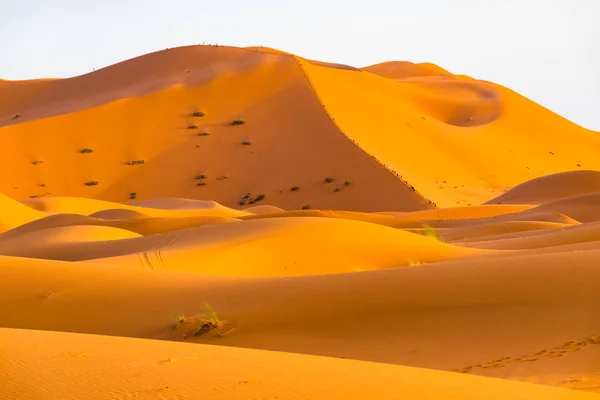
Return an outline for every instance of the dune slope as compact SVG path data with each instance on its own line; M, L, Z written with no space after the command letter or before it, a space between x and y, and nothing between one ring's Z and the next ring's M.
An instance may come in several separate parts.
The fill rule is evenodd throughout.
M24 98L20 101L1 101L0 109L5 108L0 138L0 172L7 178L0 183L0 191L14 198L54 196L81 196L113 201L140 200L167 197L214 200L226 206L247 206L264 198L269 204L287 209L314 208L374 211L426 209L431 206L395 176L345 138L324 111L306 77L292 56L237 48L201 46L190 46L150 54L81 76L64 80L31 82L26 85L42 85L33 93L19 93L20 84L0 86L0 99ZM18 112L23 117L13 120L11 115ZM244 124L231 126L236 119Z
M563 400L592 399L596 396L578 392L535 385L428 370L347 360L211 346L194 346L185 344L76 334L0 329L0 378L3 382L0 392L0 397L26 400L119 398L204 399L327 399L451 399L538 399ZM44 347L42 343L54 343Z

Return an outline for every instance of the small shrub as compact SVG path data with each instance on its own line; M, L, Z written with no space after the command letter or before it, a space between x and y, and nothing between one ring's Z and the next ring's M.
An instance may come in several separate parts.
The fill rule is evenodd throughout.
M423 226L424 230L424 236L429 238L437 240L441 240L441 239L438 232L435 228L427 224Z
M84 148L80 150L80 153L92 153L93 151L93 149L88 148Z
M95 186L99 184L99 182L97 181L88 181L84 183L87 186Z
M334 180L335 179L331 177L327 177L324 179L325 183L332 183Z
M197 176L194 178L198 180L205 179L206 179L206 175L205 174L201 174Z
M208 303L204 305L204 309L205 307L204 316L200 319L198 329L194 332L194 336L198 336L208 332L215 329L221 328L223 324L218 315L211 307Z
M136 165L145 164L145 160L132 160L125 163L128 165Z
M188 129L198 129L198 126L194 125L190 125L189 124Z
M136 192L132 192L131 194L130 192L129 198L132 200L136 198L137 197L137 193Z
M263 194L259 194L254 200L254 202L258 202L263 200L265 197L265 195Z
M12 119L14 120L20 118L21 116L21 114L15 114Z
M204 182L200 182L195 185L197 186L204 186L208 183Z
M302 208L302 210L306 210L310 209L310 206L308 205L304 205Z
M186 318L184 314L183 313L179 313L173 317L174 325L173 324L173 329L177 329L180 325L186 322Z
M251 145L252 143L252 141L250 140L245 140L240 143L243 145Z
M240 206L244 206L246 204L245 199L244 201L243 199L238 202L238 203Z
M206 115L203 112L197 111L192 114L195 117L202 117Z
M294 192L299 190L300 188L299 186L295 186L291 188L291 192L292 191Z
M245 121L243 120L239 120L239 119L237 120L233 120L231 123L232 126L241 125L245 124Z
M352 184L350 180L349 182L348 180L344 182L344 186L348 187L349 186Z
M228 176L226 175L222 175L224 176L220 176L215 179L219 180L223 180L228 179Z
M197 136L207 136L211 134L207 132L201 132L197 134L199 135Z
M47 184L43 183L38 186L42 187L46 187L46 185Z
M335 192L339 192L342 190L340 188L336 188L332 191Z
M31 163L34 165L38 165L43 163L44 162L40 160L36 160Z

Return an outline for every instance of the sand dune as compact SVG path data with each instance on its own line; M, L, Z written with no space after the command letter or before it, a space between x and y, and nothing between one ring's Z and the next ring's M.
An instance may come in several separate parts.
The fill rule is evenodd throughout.
M362 68L308 59L267 47L190 46L151 53L74 78L0 82L0 248L0 382L0 399L113 398L468 399L474 398L568 399L589 398L600 389L600 138L500 85L452 73L430 63L388 62Z
M600 171L570 171L566 172L545 176L528 181L516 186L504 194L487 202L486 204L540 204L568 197L580 195L592 192L600 191Z
M523 399L548 399L557 400L594 399L594 395L534 385L447 373L443 372L338 359L219 347L148 341L135 339L4 329L0 329L1 365L12 367L10 373L0 366L0 377L5 383L0 390L1 397L37 400L61 398L68 399L125 398L200 399L242 399L257 398L316 399L404 399L408 398L467 399L504 399L508 397ZM53 346L31 345L52 342Z
M52 228L15 235L0 236L0 255L71 261L92 260L97 258L100 262L121 265L137 265L146 268L241 276L279 276L310 275L380 269L478 255L485 252L452 246L418 235L375 224L340 219L320 218L275 218L245 221L229 224L215 224L143 237L130 231L111 227L86 225ZM92 239L102 234L106 235L104 243Z
M34 97L23 94L23 101L1 102L0 117L5 123L0 138L1 149L10 149L0 157L0 172L8 178L0 183L0 191L18 199L49 196L76 196L123 202L131 199L146 200L172 196L204 200L214 200L228 207L248 206L262 196L268 204L288 209L313 208L371 211L427 209L431 206L395 176L345 138L324 110L303 71L293 56L225 47L191 46L150 54L81 76L52 83L56 88L42 86ZM0 98L19 98L19 93L7 92L0 86ZM11 119L16 112L23 117ZM238 120L245 124L232 126Z
M0 257L0 282L28 281L27 287L6 286L0 293L0 319L5 327L27 328L179 340L349 358L480 374L559 386L578 379L580 386L590 385L598 375L600 350L593 338L600 330L600 321L596 318L600 289L596 264L600 258L599 250L574 253L517 256L479 261L457 261L380 271L292 278L246 279L235 277L213 277L110 266ZM203 302L209 302L231 329L221 337L213 335L189 336L195 325L184 325L173 331L172 318L181 312L190 318L203 314Z

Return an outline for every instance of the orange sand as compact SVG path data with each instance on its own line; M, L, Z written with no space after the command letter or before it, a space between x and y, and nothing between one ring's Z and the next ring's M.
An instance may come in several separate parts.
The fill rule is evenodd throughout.
M305 59L273 49L191 46L149 54L81 76L63 80L0 81L0 174L0 289L0 399L107 398L475 399L484 398L559 399L596 398L600 385L600 138L501 86L454 74L434 65L393 62L362 68ZM206 307L219 315L207 326Z

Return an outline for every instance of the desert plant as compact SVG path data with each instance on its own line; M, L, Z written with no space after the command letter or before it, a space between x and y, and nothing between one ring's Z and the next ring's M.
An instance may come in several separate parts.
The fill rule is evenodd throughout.
M21 114L15 114L12 119L15 120L13 119L17 119L21 117Z
M334 181L334 178L330 177L327 177L323 180L327 183L330 183Z
M218 180L223 180L228 179L228 176L227 175L223 175L216 178Z
M299 186L295 186L291 188L291 191L295 191L294 192L299 190L300 188Z
M195 185L197 186L204 186L208 183L204 182L200 182Z
M232 126L241 125L245 124L245 121L244 120L236 119L238 120L233 120L231 123Z
M145 160L132 160L125 163L128 165L136 165L145 164Z
M437 230L437 229L427 224L426 223L423 227L424 232L424 236L433 239L442 241L441 240L441 239Z
M243 145L251 145L252 143L252 141L250 140L245 140L240 143Z
M254 200L254 202L258 202L263 200L265 197L265 195L263 194L259 194Z
M201 174L197 176L194 178L198 180L205 179L206 179L206 175L205 174Z
M198 136L206 136L211 135L207 132L203 132L205 131L198 133Z
M173 324L173 329L177 329L180 325L186 322L186 318L184 314L180 312L173 317L174 325Z
M136 192L132 192L131 194L130 192L129 198L132 200L136 198L137 197L137 193Z
M87 186L95 186L99 184L99 182L97 181L86 181L84 184Z
M195 117L202 117L206 115L203 112L197 111L192 114Z
M38 186L42 187L46 187L46 185L47 184L43 183Z
M31 163L34 165L38 165L43 163L44 162L40 160L36 160Z
M80 150L80 153L92 153L93 151L93 149L88 148L84 148Z
M345 185L346 187L351 185L352 184L351 181L346 180L344 183L344 187Z
M339 192L342 190L340 188L336 188L332 191L335 192Z
M218 315L212 308L209 303L205 303L204 308L204 316L200 318L198 329L194 332L194 336L198 336L208 332L214 329L221 328L223 324Z
M304 205L302 208L302 210L306 210L310 209L310 206L308 205Z
M188 129L198 129L198 126L194 125L190 125L189 124Z

